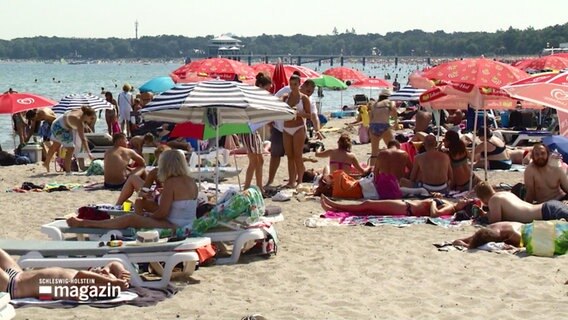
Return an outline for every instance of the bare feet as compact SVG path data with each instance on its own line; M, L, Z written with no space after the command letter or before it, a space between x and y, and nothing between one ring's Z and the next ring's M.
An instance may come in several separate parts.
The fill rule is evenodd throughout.
M83 221L83 220L76 217L71 217L66 220L68 226L73 227L80 227Z

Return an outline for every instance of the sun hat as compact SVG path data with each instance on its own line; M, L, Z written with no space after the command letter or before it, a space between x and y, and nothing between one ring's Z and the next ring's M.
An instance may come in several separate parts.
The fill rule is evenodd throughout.
M382 89L379 94L379 96L387 96L387 97L392 95L392 91L389 89Z

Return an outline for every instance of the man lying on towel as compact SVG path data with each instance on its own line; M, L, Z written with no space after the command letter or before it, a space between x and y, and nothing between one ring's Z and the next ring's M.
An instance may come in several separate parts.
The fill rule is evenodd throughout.
M568 220L568 205L556 200L550 200L540 204L531 204L520 199L514 194L508 191L496 192L487 182L481 182L475 187L475 192L481 201L489 207L488 213L481 210L481 215L487 217L489 223L504 221L514 221L518 222L529 223L535 220L558 220L563 219Z
M104 186L106 189L117 190L121 190L130 175L138 175L140 178L145 179L145 160L135 151L128 148L128 142L126 136L122 133L113 134L113 148L105 152L104 159ZM131 161L134 161L136 166L132 169L129 165Z
M463 199L454 204L440 199L408 200L367 200L361 203L353 204L343 204L333 201L323 195L321 197L321 205L324 210L328 211L347 212L356 215L376 215L380 216L387 215L426 216L433 217L437 217L445 215L451 215L465 208L474 199Z
M53 284L62 285L66 284L73 285L94 286L116 286L124 290L129 288L130 274L120 262L111 262L102 268L92 269L88 271L84 270L79 270L59 268L48 268L23 271L14 260L4 251L0 249L0 290L9 293L12 298L39 298L40 295L39 288L41 284L40 281L52 281ZM76 299L80 297L52 297L56 299Z

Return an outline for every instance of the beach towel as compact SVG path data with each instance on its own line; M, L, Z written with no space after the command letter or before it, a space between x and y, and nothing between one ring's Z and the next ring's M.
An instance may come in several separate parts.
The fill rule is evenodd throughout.
M452 216L444 216L435 218L429 217L416 217L400 215L398 216L385 216L363 215L356 215L346 212L338 212L328 211L321 215L322 218L339 220L338 221L340 225L362 225L369 226L390 225L400 227L404 227L415 224L431 224L443 227L448 227L463 226L464 222L456 221L453 220ZM470 221L464 223L471 223Z
M487 171L498 172L524 172L526 168L526 166L518 164L512 164L510 169L506 170L495 169L493 170L489 170ZM475 168L474 171L481 171L486 170L483 168Z
M505 242L489 242L477 248L476 250L489 251L487 252L501 253L514 254L521 251L521 249L515 247L504 243ZM444 252L455 251L467 251L468 248L458 245L453 244L453 242L449 241L434 243L433 245L440 251Z

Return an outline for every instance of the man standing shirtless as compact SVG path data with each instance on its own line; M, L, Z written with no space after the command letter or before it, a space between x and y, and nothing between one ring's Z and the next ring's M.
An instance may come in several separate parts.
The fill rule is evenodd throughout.
M105 152L104 161L104 187L107 189L121 190L130 175L134 174L139 175L143 180L145 177L145 161L136 151L129 149L125 133L118 133L113 136L113 148ZM134 168L128 167L131 161L135 161L136 167Z
M489 207L489 211L486 213L482 211L481 214L488 217L489 223L493 223L501 221L513 221L525 223L530 223L536 220L555 220L564 219L568 220L568 206L556 200L550 200L541 204L530 204L520 199L512 193L507 191L495 192L491 186L486 182L481 182L476 186L475 191L480 200Z
M524 181L527 191L525 201L532 203L542 203L551 200L560 200L564 198L568 192L568 178L565 171L560 167L552 166L548 165L550 153L547 147L541 143L537 143L533 147L531 154L533 160L527 167L524 173Z

